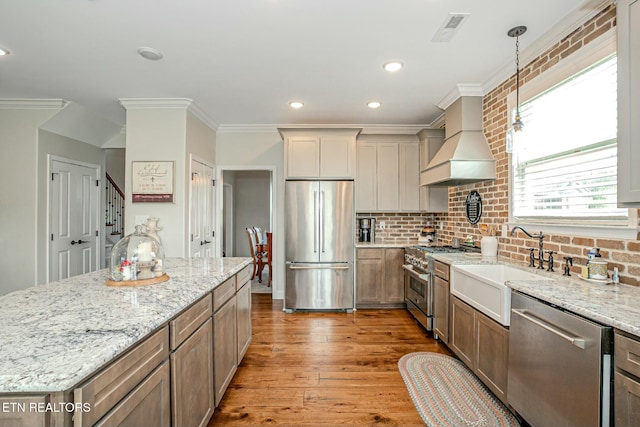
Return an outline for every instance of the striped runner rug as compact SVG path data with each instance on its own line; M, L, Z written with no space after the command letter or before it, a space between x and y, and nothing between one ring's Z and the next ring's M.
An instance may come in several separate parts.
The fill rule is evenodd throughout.
M398 362L399 369L414 404L422 419L428 427L461 427L465 426L486 427L519 426L520 424L514 416L480 381L462 362L450 356L428 352L416 352L403 355Z

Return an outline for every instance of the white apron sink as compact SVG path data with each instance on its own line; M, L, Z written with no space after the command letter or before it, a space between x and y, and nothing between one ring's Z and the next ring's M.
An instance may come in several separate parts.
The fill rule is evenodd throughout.
M476 264L472 265L453 265L451 269L451 293L504 326L510 326L511 289L504 282L519 280L551 280L551 278L502 264Z

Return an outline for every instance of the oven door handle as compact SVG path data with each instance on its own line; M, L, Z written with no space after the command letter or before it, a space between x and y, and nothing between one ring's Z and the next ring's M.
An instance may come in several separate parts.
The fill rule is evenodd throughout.
M526 311L521 309L512 309L512 313L517 315L542 328L566 340L577 347L582 349L586 349L586 340L582 338L570 336L563 332L553 327L553 326L526 313Z
M417 272L413 269L411 265L403 265L403 268L411 275L418 280L425 282L429 282L429 277L432 273L421 274Z

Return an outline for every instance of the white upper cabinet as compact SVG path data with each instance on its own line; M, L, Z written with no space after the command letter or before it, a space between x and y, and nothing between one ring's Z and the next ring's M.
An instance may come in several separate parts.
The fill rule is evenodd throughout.
M420 149L418 143L406 143L399 145L399 150L400 186L399 199L401 211L420 211L419 179L419 162L420 158L419 153Z
M284 141L285 151L285 179L291 179L354 179L356 167L355 141L360 129L279 129Z
M382 211L390 212L399 210L399 150L398 143L382 143L377 145L377 159L376 163L377 169L377 210Z
M356 211L365 211L369 212L377 210L377 149L376 144L366 143L358 143L356 151L357 164L356 169L355 193L356 205Z
M640 142L640 122L637 118L640 112L640 0L617 0L617 33L618 93L618 133L617 137L618 151L618 203L620 207L640 207Z
M436 187L423 185L421 172L420 187L420 210L424 212L448 212L448 187ZM444 142L445 136L444 130L438 129L426 129L418 133L420 140L420 172L424 171L433 157L442 146Z
M290 137L285 140L285 151L287 178L292 177L320 177L320 137Z
M419 211L419 146L414 137L389 135L367 135L358 141L356 150L357 162L355 187L357 212L386 212Z

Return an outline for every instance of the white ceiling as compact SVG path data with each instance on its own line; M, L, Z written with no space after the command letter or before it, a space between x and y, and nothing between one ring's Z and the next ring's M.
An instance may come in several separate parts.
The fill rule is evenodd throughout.
M572 19L592 12L603 0L178 0L0 0L0 46L11 50L11 55L0 58L0 98L60 98L80 105L122 126L126 114L118 98L190 98L209 121L222 127L249 125L353 124L386 125L429 125L443 113L436 105L454 90L457 84L479 84L485 88L514 72L515 40L507 36L508 29L520 24L530 28L520 39L522 52L545 44L550 35L566 31ZM430 41L451 12L471 14L449 44ZM161 61L146 61L135 52L141 45L159 49L165 55ZM401 60L406 66L399 73L389 74L381 66L391 59ZM304 101L306 107L293 111L287 104L292 100ZM367 101L380 100L383 106L375 111L366 107Z

